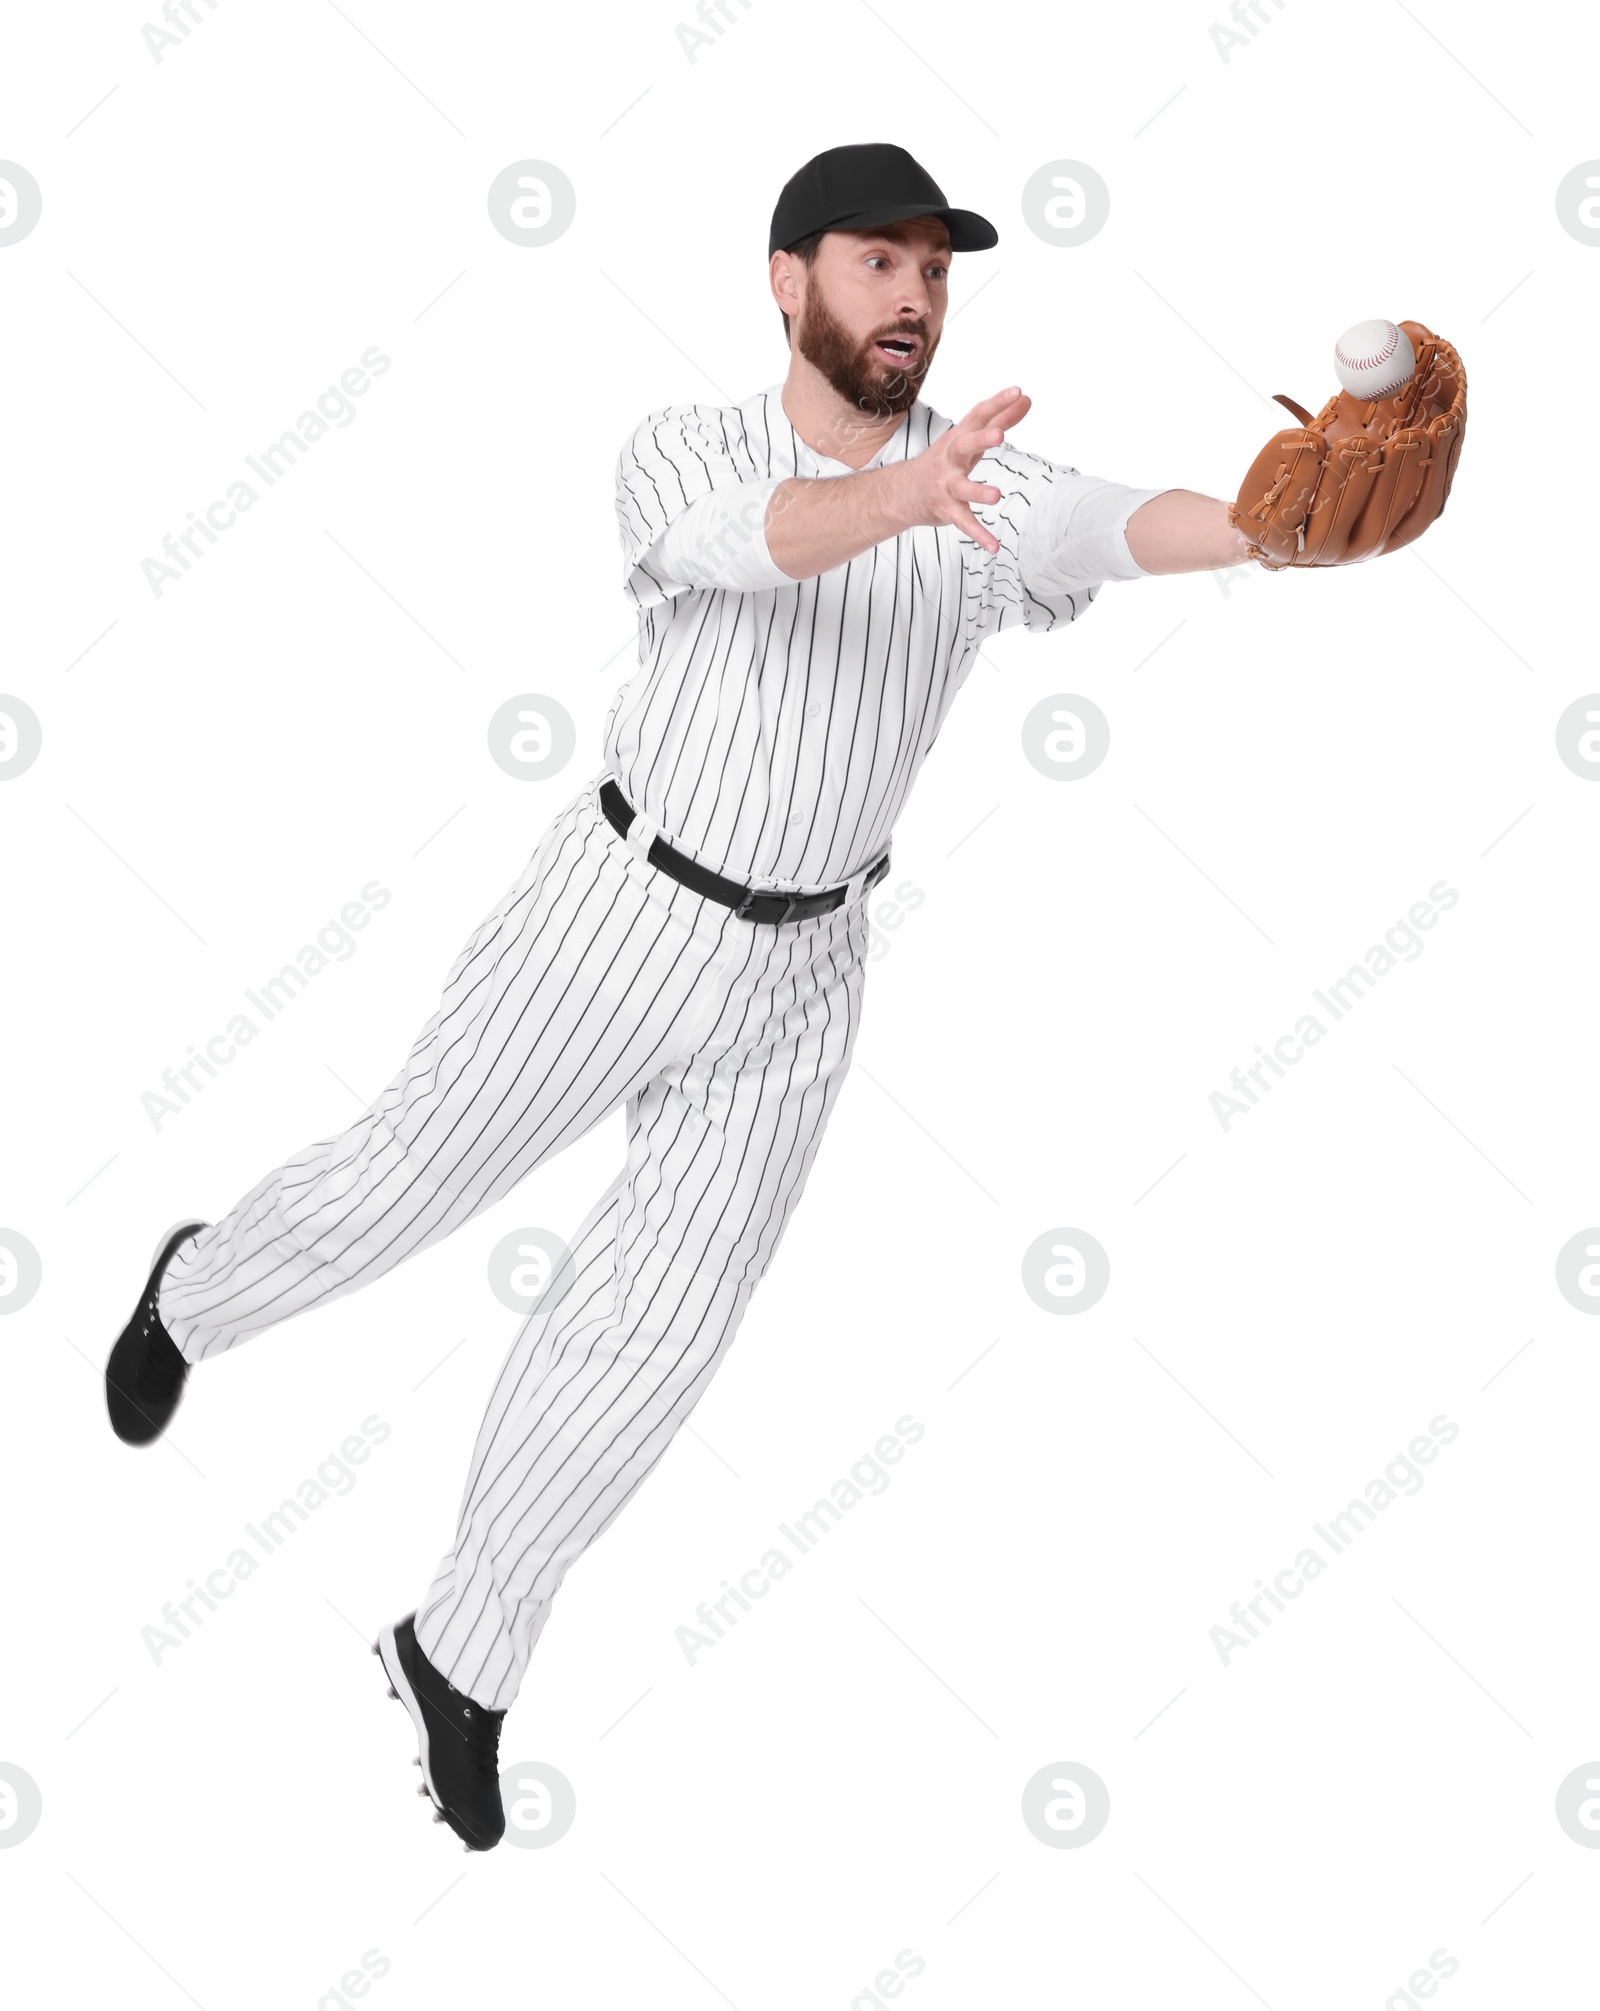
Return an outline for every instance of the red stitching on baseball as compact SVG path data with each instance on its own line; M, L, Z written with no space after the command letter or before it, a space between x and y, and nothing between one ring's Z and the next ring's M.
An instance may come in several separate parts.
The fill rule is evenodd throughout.
M1340 346L1337 351L1338 360L1348 368L1367 369L1385 361L1397 352L1399 330L1396 327L1391 338L1383 349L1369 356L1359 357L1349 356Z

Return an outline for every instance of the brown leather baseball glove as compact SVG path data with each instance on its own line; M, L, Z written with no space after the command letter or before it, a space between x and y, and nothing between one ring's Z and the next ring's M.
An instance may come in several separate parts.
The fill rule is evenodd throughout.
M1250 537L1249 555L1270 569L1350 564L1395 550L1418 538L1443 511L1463 441L1466 417L1466 374L1457 350L1417 321L1400 322L1418 357L1414 378L1392 398L1368 401L1341 389L1315 417L1282 393L1276 398L1303 423L1275 436L1255 459L1228 514L1230 522Z

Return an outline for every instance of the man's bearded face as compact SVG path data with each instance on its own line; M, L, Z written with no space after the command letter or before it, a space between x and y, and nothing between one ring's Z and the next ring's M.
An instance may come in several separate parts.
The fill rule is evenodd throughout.
M802 355L826 377L841 398L868 416L903 414L915 403L938 345L938 336L930 341L926 319L900 319L875 328L863 338L852 333L829 307L816 269L810 273L795 338Z

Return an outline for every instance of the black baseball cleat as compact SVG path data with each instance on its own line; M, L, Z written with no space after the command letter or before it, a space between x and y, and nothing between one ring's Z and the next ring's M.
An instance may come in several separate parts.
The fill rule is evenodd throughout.
M106 1369L106 1399L112 1427L118 1438L132 1445L148 1445L163 1434L181 1398L189 1367L160 1320L157 1308L159 1288L169 1262L183 1243L210 1225L195 1219L177 1223L159 1243L144 1293L109 1356Z
M436 1822L447 1822L469 1851L493 1849L504 1833L505 1819L499 1783L498 1739L505 1712L486 1709L458 1690L433 1666L416 1642L413 1613L383 1630L373 1648L389 1677L390 1695L405 1704L417 1728L423 1784L418 1791L433 1800Z

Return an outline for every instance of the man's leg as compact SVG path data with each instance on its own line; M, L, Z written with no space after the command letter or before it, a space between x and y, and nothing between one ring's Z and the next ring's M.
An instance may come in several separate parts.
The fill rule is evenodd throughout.
M364 1285L444 1236L509 1191L541 1160L582 1133L682 1050L710 1009L724 956L718 935L701 920L706 904L643 865L603 819L591 783L557 818L521 878L473 934L448 976L442 1001L399 1074L349 1129L309 1146L254 1187L227 1216L179 1250L160 1285L158 1315L187 1362L195 1363L289 1317Z
M860 1013L867 932L864 901L813 921L764 930L731 920L744 966L730 965L716 1022L695 1051L662 1070L628 1102L628 1165L573 1240L574 1274L557 1303L532 1315L514 1345L489 1404L469 1474L455 1542L416 1617L416 1639L430 1662L479 1706L500 1711L511 1702L563 1574L643 1481L706 1386L783 1234L848 1066Z

